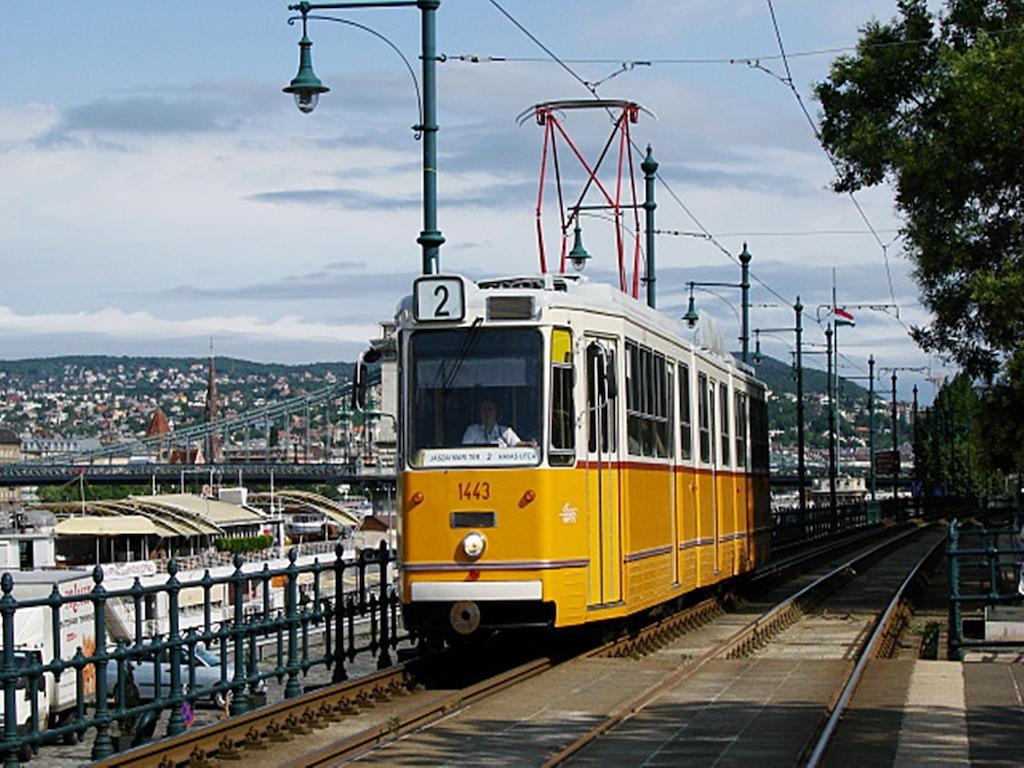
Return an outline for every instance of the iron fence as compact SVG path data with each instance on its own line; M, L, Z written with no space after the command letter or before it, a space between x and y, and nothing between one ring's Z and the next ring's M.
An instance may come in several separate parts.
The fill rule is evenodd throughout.
M333 682L347 679L346 665L362 654L372 654L379 668L388 667L400 639L398 624L399 597L391 575L396 553L383 541L378 548L364 549L347 561L339 544L332 562L297 564L297 551L290 549L285 567L245 570L243 557L235 555L231 574L213 576L208 568L200 579L180 580L177 562L169 563L165 582L144 585L138 577L125 589L106 589L101 566L91 572L92 589L64 595L55 583L49 595L16 600L17 576L5 572L0 579L0 611L3 646L0 656L0 682L4 694L1 750L7 767L16 766L43 742L60 739L81 741L93 731L92 760L103 758L153 735L161 712L168 709L167 736L181 733L195 701L224 700L233 716L249 711L270 678L283 682L286 699L302 694L300 677L319 664L331 670ZM194 596L202 592L202 621L184 630L181 624L183 593ZM166 608L166 632L151 635L146 617L158 594ZM128 638L112 641L110 630L115 604L132 620ZM65 633L91 611L91 621L74 633L81 641L69 655ZM20 619L35 634L32 652L16 641ZM270 668L258 666L257 647L270 642L275 648ZM202 655L217 661L212 679L196 662ZM212 595L216 591L227 598L220 617L214 615ZM66 696L58 713L51 710L60 686L74 697ZM313 633L322 635L322 644L311 640Z
M1024 648L1024 640L965 636L965 608L981 612L982 622L975 622L986 628L981 634L987 636L987 609L1004 605L1021 605L1024 601L1019 585L1024 553L1020 510L1015 508L988 509L990 514L986 525L965 526L957 519L949 524L947 553L949 573L949 616L948 646L950 659L962 661L966 649Z

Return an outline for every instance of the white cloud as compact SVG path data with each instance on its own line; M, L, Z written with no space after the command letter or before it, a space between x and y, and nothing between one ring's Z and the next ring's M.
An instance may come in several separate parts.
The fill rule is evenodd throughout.
M127 312L114 308L91 312L20 314L5 306L0 306L0 335L90 334L107 336L116 339L151 339L155 341L189 338L200 336L234 336L269 342L323 343L364 342L378 335L379 327L375 324L333 324L309 321L297 316L289 315L270 321L251 315L215 315L182 319L159 318L147 312Z

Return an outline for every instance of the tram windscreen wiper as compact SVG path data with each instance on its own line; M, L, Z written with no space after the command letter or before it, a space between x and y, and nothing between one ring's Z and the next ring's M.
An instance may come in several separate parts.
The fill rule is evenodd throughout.
M479 338L483 318L478 317L472 323L460 348L459 352L453 365L450 374L443 380L441 388L443 398L450 391L465 361Z

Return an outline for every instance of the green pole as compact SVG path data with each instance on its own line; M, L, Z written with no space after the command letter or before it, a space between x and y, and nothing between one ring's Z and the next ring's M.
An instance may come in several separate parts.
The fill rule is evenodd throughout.
M647 293L647 303L652 308L656 308L655 273L655 184L658 165L652 154L652 148L648 144L645 158L641 165L645 180L645 201L643 205L646 213L646 271L645 278Z
M106 591L102 585L104 576L101 568L98 564L93 571L94 588L91 593L94 611L95 663L95 700L94 719L96 723L96 734L91 753L91 759L95 761L112 756L115 751L113 742L109 732L110 720L107 698L108 691L107 686L106 632L105 615Z
M747 248L747 244L744 242L742 251L739 257L741 264L741 298L742 320L741 338L742 350L742 358L744 363L749 363L749 340L750 336L749 313L749 291L750 287L749 280L749 264L752 258Z
M832 326L830 325L826 328L827 382L828 421L829 445L829 493L831 512L834 518L837 512L836 483L836 460L835 419L834 413L835 407L835 397L833 375L833 352L832 341L833 333Z
M804 405L802 351L802 316L803 306L798 295L794 308L795 316L797 387L796 395L798 459L799 505L800 512L801 530L805 531L804 527L806 522L806 475L805 452L805 428Z
M949 568L950 597L949 602L949 628L948 633L949 659L953 661L963 661L963 656L961 647L962 629L962 615L960 597L960 567L959 558L956 554L959 541L959 523L954 518L949 527L949 542L947 553Z
M892 441L893 445L892 449L894 458L898 456L898 423L897 400L897 372L894 370L891 377L892 385ZM899 467L898 462L893 464L892 489L894 504L898 498L898 489Z
M0 598L0 613L2 617L3 646L2 651L2 670L8 677L4 682L4 722L3 726L4 740L9 746L4 757L4 768L20 768L19 752L20 748L20 737L18 731L16 678L12 677L17 668L14 654L15 640L15 619L17 603L12 594L13 588L13 578L9 572L5 572L0 579L0 588L3 594Z
M298 674L300 670L298 659L298 626L299 622L298 607L298 586L297 582L298 572L296 565L297 549L292 546L287 555L289 563L286 569L286 620L288 628L288 652L287 673L288 677L284 692L285 698L294 698L302 694L302 690L298 678Z
M169 644L170 682L170 693L168 699L171 706L167 730L167 736L175 736L184 732L186 728L181 710L181 706L183 702L181 673L182 655L179 614L178 614L180 583L176 577L178 567L175 560L171 560L168 565L169 578L166 584L168 597L169 631L167 640ZM189 659L190 666L194 663ZM214 439L210 436L211 444Z
M244 612L245 590L245 576L243 572L244 560L240 554L236 553L233 558L234 571L231 578L231 588L234 594L234 609L232 633L234 644L234 670L231 689L232 693L229 712L232 717L244 714L250 710L250 702L246 692L245 671L245 648L244 643L245 623Z
M868 360L869 370L869 399L868 408L869 430L869 480L871 500L876 501L876 485L875 452L874 403L874 376L875 360L872 354Z
M437 135L439 128L437 121L436 92L436 14L441 0L417 0L417 5L421 11L423 103L424 114L423 139L423 228L417 241L422 247L422 274L437 274L440 270L440 246L446 241L437 227Z

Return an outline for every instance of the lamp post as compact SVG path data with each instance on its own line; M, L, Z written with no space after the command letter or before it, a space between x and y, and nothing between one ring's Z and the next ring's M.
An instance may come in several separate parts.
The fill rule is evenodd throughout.
M759 337L760 332L794 332L796 340L795 356L796 380L797 441L798 445L798 469L799 505L801 526L805 523L806 507L805 488L806 480L803 381L802 348L802 313L804 308L798 295L793 306L795 321L795 325L790 328L759 328L754 331L757 342L755 346L754 362L758 365L761 361Z
M314 75L311 52L312 43L307 34L307 19L339 22L361 28L383 39L401 56L401 52L382 36L370 29L346 20L320 15L310 16L310 12L325 10L346 10L368 8L386 8L417 7L421 12L421 32L422 92L421 121L414 128L418 135L422 134L423 149L422 174L423 204L423 228L417 240L422 249L422 274L437 274L440 269L440 247L445 241L437 225L437 135L438 129L436 111L436 13L441 0L385 0L363 1L355 0L351 2L321 3L302 2L287 6L290 11L298 11L301 15L303 34L299 44L299 68L295 77L283 90L294 95L299 111L308 114L315 109L320 95L330 90Z
M874 446L874 375L875 361L873 355L870 355L868 361L868 376L846 376L846 380L868 380L868 385L869 457L869 489L872 502L876 497L876 478L874 464L875 451Z
M656 279L655 268L655 211L656 207L655 196L655 183L658 164L653 155L651 148L648 144L645 158L641 164L645 180L645 200L643 204L646 214L646 261L645 278L647 294L647 303L652 309L656 307L656 300L655 283Z
M833 377L833 348L832 344L833 330L831 324L826 327L827 385L829 451L829 487L830 507L834 516L837 510L836 483L837 468L836 463L835 403L835 397Z
M700 319L695 307L695 303L693 294L694 288L699 287L703 288L715 287L738 288L741 292L741 334L739 338L741 342L741 356L744 363L749 363L749 341L750 337L749 320L749 265L752 258L744 242L742 251L739 256L741 268L741 283L734 283L707 281L691 281L687 283L690 293L687 311L682 318L692 329Z
M893 457L895 462L899 452L898 439L897 381L897 373L901 371L908 372L924 372L928 369L920 366L916 367L899 366L891 368L884 368L880 370L891 372L892 387L891 391L892 403L892 445ZM894 465L892 480L892 490L894 502L898 497L898 482L900 470L898 461Z

